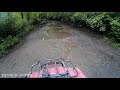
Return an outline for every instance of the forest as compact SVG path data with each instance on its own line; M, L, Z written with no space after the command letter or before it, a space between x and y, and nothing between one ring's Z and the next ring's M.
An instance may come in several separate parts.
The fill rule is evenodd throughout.
M60 21L68 24L73 25L80 28L84 27L89 28L91 32L96 32L103 36L107 37L110 42L114 43L113 46L120 47L120 13L118 12L0 12L0 56L3 55L7 54L8 51L11 47L20 42L21 39L31 31L32 31L35 26L40 24L41 25L47 23L48 19L49 21L51 20Z

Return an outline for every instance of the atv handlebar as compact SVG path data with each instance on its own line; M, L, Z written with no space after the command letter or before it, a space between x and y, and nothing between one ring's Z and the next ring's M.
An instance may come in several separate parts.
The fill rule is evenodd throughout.
M62 66L63 67L64 67L67 74L68 74L68 71L64 62L67 62L71 64L76 73L76 75L71 77L70 75L69 78L73 78L79 75L78 74L78 73L75 67L71 62L72 61L66 60L65 60L62 58L55 58L54 60L52 59L48 59L43 61L39 61L36 63L32 65L31 70L29 77L30 77L31 73L32 74L34 66L38 65L38 67L39 73L42 68L43 70L43 72L46 68L47 70L48 65L55 64L56 67L56 64L61 64ZM46 73L50 78L54 76L52 76L50 75L48 71L49 70L45 71ZM43 66L45 66L44 69L43 68ZM55 59L55 63L54 61ZM62 61L59 61L60 60Z

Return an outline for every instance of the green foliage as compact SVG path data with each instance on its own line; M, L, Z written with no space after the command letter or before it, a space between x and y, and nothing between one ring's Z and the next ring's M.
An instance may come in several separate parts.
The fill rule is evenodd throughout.
M71 15L71 20L73 24L74 24L78 25L83 26L87 24L84 22L86 22L86 18L87 18L85 13L81 12L82 13L76 12L72 17Z
M7 16L5 20L0 22L0 37L4 38L8 36L9 35L15 35L16 34L15 25L16 20L14 16L11 14L8 16Z
M6 52L9 48L18 42L19 42L20 38L24 37L27 33L31 31L33 26L39 24L45 23L46 21L46 19L51 20L57 20L71 24L73 24L77 26L84 26L90 28L91 31L100 32L105 35L108 36L109 36L109 38L113 40L117 43L117 42L120 43L120 13L118 12L22 12L22 15L21 12L0 12L0 54L2 54ZM116 45L119 46L119 45L120 44Z
M7 38L3 39L0 45L0 56L3 54L5 54L7 50L15 44L19 42L19 39L15 37L12 37L10 34Z
M48 12L47 15L47 19L52 20L57 20L58 18L59 13L55 12Z
M75 13L67 12L63 12L65 13L61 13L61 17L62 15L61 20L62 21L66 22L70 24L71 22L71 16Z
M42 13L41 15L37 13L31 13L30 11L29 15L30 15L29 17L30 21L28 21L27 17L27 13L23 12L25 13L23 13L24 17L22 20L21 13L19 12L13 12L11 13L8 12L4 13L0 13L0 51L0 55L5 54L8 49L12 46L19 42L20 38L24 37L26 34L32 30L32 26L36 24L41 22L40 16L42 19ZM4 17L4 19L1 19L2 18ZM37 16L39 15L39 17Z
M111 24L112 32L110 34L113 40L118 41L116 42L120 42L120 24L119 20L112 20L110 24Z
M30 24L33 25L41 24L42 21L44 21L47 15L47 13L43 12L31 12L30 15L31 13Z
M18 37L19 39L24 37L26 35L31 31L32 31L33 27L29 25L24 29L25 30L21 32L17 35L15 36Z

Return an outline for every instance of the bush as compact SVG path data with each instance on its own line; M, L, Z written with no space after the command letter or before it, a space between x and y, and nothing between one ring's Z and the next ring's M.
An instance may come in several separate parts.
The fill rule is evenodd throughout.
M0 35L2 38L6 38L8 35L15 36L22 32L24 32L25 28L29 25L29 22L25 19L21 19L20 14L19 15L19 16L13 13L10 13L10 15L6 17L6 19L4 21L0 22L0 32L1 30Z
M25 30L21 32L17 35L15 36L20 39L21 38L22 38L26 35L31 31L32 31L33 27L30 25L29 25L24 29Z
M83 26L85 26L86 25L85 20L86 20L86 16L85 13L81 13L83 12L79 13L78 12L76 13L72 16L71 17L71 22L76 25Z
M110 34L113 40L119 42L120 42L120 24L119 20L112 20L110 24L111 24L112 33L111 31Z
M61 21L71 24L69 23L72 23L71 17L73 16L73 13L69 12L68 12L61 13L61 14L60 18L61 16Z
M34 17L33 19L32 17L32 20L30 22L31 25L36 25L41 23L42 21L42 19Z
M1 22L0 23L0 37L5 38L9 35L13 35L12 36L16 35L17 30L15 28L16 18L12 15L8 16L7 16L5 20Z
M19 39L15 37L12 37L10 34L7 38L3 39L0 45L0 55L5 54L7 50L15 44L19 42Z
M58 20L59 16L58 18L59 13L55 12L48 12L47 15L47 19L52 20Z

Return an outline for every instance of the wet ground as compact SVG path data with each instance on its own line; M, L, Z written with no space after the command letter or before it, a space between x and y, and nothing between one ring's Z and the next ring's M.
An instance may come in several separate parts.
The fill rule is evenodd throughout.
M85 29L78 29L68 25L58 22L54 22L52 21L41 27L37 27L28 35L17 45L16 45L8 55L0 59L0 74L27 74L30 70L31 65L37 61L41 60L59 58L61 57L65 59L66 60L70 60L81 69L88 78L120 78L120 52L116 49L114 48L102 39L102 37L88 32L87 33Z

